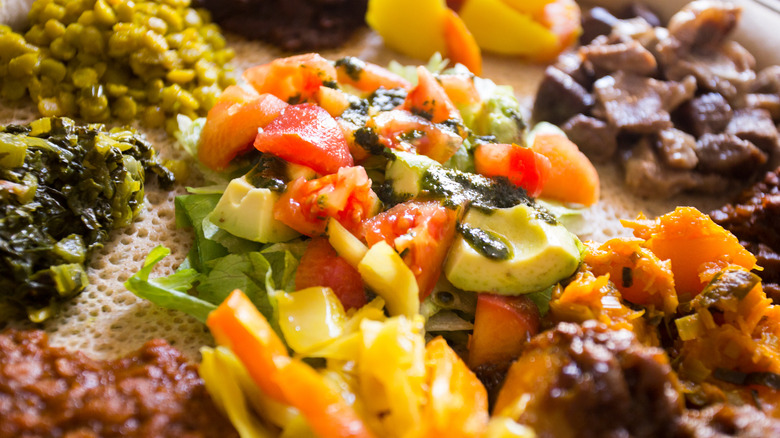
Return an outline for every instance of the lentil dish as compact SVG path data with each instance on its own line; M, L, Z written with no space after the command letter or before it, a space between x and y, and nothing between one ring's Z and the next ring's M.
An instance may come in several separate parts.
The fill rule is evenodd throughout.
M134 354L117 360L105 361L92 360L83 354L49 346L46 334L41 331L5 331L0 336L0 438L45 436L58 437L173 437L202 438L211 437L230 438L238 436L228 422L220 416L204 387L194 364L187 362L177 350L162 340L150 341Z

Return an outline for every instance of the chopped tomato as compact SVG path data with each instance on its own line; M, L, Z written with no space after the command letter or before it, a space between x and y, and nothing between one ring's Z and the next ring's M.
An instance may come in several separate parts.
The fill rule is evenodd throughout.
M281 114L256 135L254 146L262 152L269 153L293 163L307 166L321 174L330 174L336 172L339 168L353 166L353 159L349 152L349 147L339 124L327 111L317 105L309 104L289 105L282 110Z
M243 78L260 93L269 93L289 103L302 103L310 100L324 82L333 81L337 78L336 70L328 60L315 53L309 53L285 58L279 58L269 63L249 68L243 74Z
M336 62L336 70L339 83L352 86L359 90L367 93L371 93L382 87L387 89L400 88L409 90L413 87L406 79L384 68L372 63L363 61L357 58L351 57L347 57Z
M477 90L472 76L465 74L447 74L442 75L438 78L439 82L454 105L460 110L467 109L472 112L476 112L482 104L482 100Z
M519 356L526 341L539 332L540 324L540 315L537 306L526 296L507 296L485 293L478 293L477 303L473 333L469 341L469 366L473 369L484 364L501 364L515 359Z
M277 117L288 104L270 94L261 95L251 89L247 89L237 86L228 86L220 96L217 102L209 111L201 134L198 155L199 160L208 167L215 170L222 170L226 168L232 159L241 153L251 149L252 140L256 137L258 128L264 127Z
M541 194L545 198L588 206L598 202L600 195L600 180L597 170L585 155L579 150L578 146L569 140L562 134L541 132L536 135L531 148L536 152L545 156L552 165L549 178L546 182Z
M481 144L474 150L474 157L476 172L489 177L498 176L505 176L514 184L525 189L530 196L535 197L540 194L551 172L550 160L543 155L535 152L531 149L512 144Z
M403 106L413 113L423 115L434 123L440 123L449 120L463 121L457 109L450 99L442 86L433 75L432 73L422 66L417 67L418 83L407 96Z
M371 182L362 166L340 168L337 173L307 181L303 178L299 178L289 183L286 190L274 206L274 217L299 232L311 236L324 236L328 218L332 217L353 234L358 234L363 220L374 215L379 207L378 197L371 189Z
M375 216L364 223L364 237L369 246L384 240L397 251L415 276L419 288L421 300L427 297L432 291L439 278L444 260L455 235L457 213L435 201L407 201Z
M445 162L457 152L464 140L459 135L448 128L440 125L436 125L424 118L413 114L405 110L392 110L379 113L370 120L367 125L375 130L384 145L393 149L404 151L413 151L421 155L425 155L441 163Z
M359 308L365 305L367 301L362 279L357 269L337 254L326 238L315 237L309 243L301 259L296 272L295 281L296 290L319 286L331 288L346 309Z

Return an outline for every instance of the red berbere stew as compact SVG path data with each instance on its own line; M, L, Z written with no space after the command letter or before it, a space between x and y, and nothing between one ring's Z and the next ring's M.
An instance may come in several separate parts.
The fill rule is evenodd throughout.
M198 374L196 365L187 361L179 351L161 339L149 341L138 351L121 359L105 361L94 360L81 353L49 346L47 335L41 331L12 331L0 333L0 437L35 437L39 436L79 438L94 437L238 437L234 428L220 413L211 400Z

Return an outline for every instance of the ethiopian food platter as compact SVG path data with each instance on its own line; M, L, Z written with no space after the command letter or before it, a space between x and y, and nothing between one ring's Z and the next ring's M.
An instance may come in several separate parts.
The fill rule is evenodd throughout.
M780 5L772 1L705 0L652 2L548 0L22 0L0 2L0 438L13 437L376 437L572 438L577 437L780 437L780 39Z

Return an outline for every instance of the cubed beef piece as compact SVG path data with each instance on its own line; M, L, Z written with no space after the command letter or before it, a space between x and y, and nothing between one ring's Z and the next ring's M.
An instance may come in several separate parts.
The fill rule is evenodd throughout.
M758 73L755 81L751 87L751 91L758 93L765 93L770 94L775 93L780 93L780 65L774 65L765 68Z
M624 7L618 15L621 18L627 19L637 17L641 18L648 22L648 24L654 27L662 26L660 16L645 3L633 2Z
M593 96L570 76L555 67L550 66L546 69L544 78L538 89L533 110L533 118L538 121L548 121L555 124L561 124L573 116L580 113L587 113L593 102Z
M764 151L771 154L776 150L778 143L778 132L769 112L765 110L757 108L747 108L736 110L733 117L727 127L725 133L732 134L749 141Z
M605 161L613 156L617 148L617 142L616 140L617 130L603 121L583 114L578 114L570 119L561 126L571 141L578 145L579 149L594 161Z
M716 174L704 175L696 171L669 168L663 164L652 148L648 139L643 137L634 148L623 151L622 158L625 169L625 186L636 195L649 198L664 199L685 191L692 191L711 194L722 192L728 188L730 181L722 176Z
M752 93L744 95L742 105L747 108L759 108L767 111L770 115L773 121L777 122L780 121L780 94L765 94Z
M574 80L588 91L592 89L592 85L596 78L594 74L593 68L590 63L584 63L579 53L573 52L567 52L559 56L554 65L554 67L560 70L574 79Z
M678 112L685 129L692 133L698 137L706 133L720 133L724 131L729 123L733 115L732 108L723 96L718 93L710 92L692 99L682 106Z
M773 418L762 411L748 404L740 406L722 403L710 406L701 410L691 409L686 411L684 416L680 419L678 428L675 432L674 438L711 438L722 437L759 438L780 436L780 420Z
M669 21L668 28L671 36L681 42L688 51L699 53L707 53L717 50L735 28L741 16L741 7L730 2L705 0L692 2L680 9Z
M666 78L670 80L679 80L690 75L694 76L700 89L720 93L730 102L738 98L740 94L747 92L755 79L755 59L745 48L734 41L725 42L716 52L700 53L690 53L684 50L675 39L671 38L660 43L656 47L659 68L664 71Z
M658 133L656 143L660 156L664 163L673 168L680 169L694 169L698 163L698 159L696 155L696 139L691 135L675 128L671 128L663 130Z
M582 18L582 33L580 37L580 44L584 46L592 42L597 37L603 35L609 35L618 19L603 7L595 7L585 12Z
M594 85L594 90L598 103L602 106L608 122L619 129L637 133L652 133L672 126L671 118L669 112L675 108L684 101L691 98L695 90L695 84L692 78L683 82L673 82L661 81L618 72L616 74L599 79Z
M767 161L767 155L749 141L740 138L733 134L705 134L697 140L696 152L699 160L698 169L703 172L712 173L717 173L738 178L748 177L759 169Z
M656 71L657 65L656 61L653 55L636 40L614 44L594 44L580 48L579 52L585 60L591 62L595 69L607 73L611 73L620 70L629 73L633 73L643 76L650 76Z

